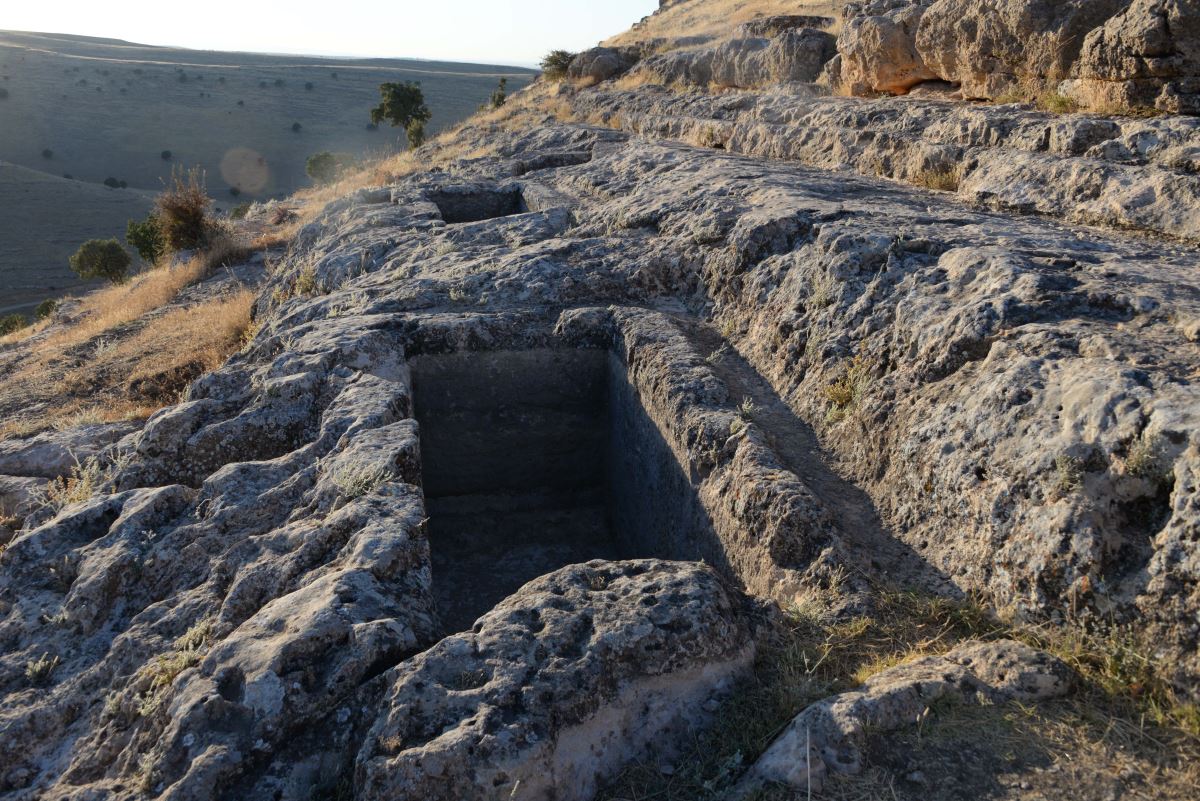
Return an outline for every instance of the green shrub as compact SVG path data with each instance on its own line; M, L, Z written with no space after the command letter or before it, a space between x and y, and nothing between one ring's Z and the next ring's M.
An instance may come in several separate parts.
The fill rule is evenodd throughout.
M294 122L291 127L291 131L298 133L302 130L302 125L298 122Z
M408 135L410 147L418 147L424 140L424 124L430 120L432 115L425 102L419 82L406 81L402 83L384 83L380 85L381 103L370 111L371 122L377 125L384 121L390 122L393 127L403 127ZM419 141L414 144L414 133Z
M104 279L116 284L124 282L132 259L128 253L116 239L100 240L94 239L85 242L69 260L72 270L84 279Z
M169 150L163 150L161 153L162 160L167 161L171 160L172 156L172 152Z
M425 123L419 120L413 120L406 126L406 136L410 149L420 148L426 139Z
M120 187L120 181L114 177L110 176L103 181L104 185L114 189Z
M43 158L48 160L53 159L54 153L52 149L47 148L43 150L41 154Z
M50 317L58 307L59 301L55 299L46 299L37 305L34 312L36 319L41 320Z
M245 202L247 203L242 203L236 206L231 210L229 215L231 219L244 219L248 213L251 207L251 203Z
M502 107L506 103L507 97L507 78L501 77L497 87L491 94L489 102L490 106L494 109Z
M236 186L229 187L229 192L232 197L236 197L240 196L241 192L240 188Z
M310 82L306 82L305 85L305 90L308 91L313 91L314 87L314 83Z
M148 264L154 264L165 254L166 246L159 218L152 212L146 219L140 222L133 220L128 220L125 238L128 244L136 250L142 260Z
M7 99L9 96L9 91L5 88L0 87L0 100Z
M173 251L205 248L211 238L212 228L209 211L213 201L206 191L204 174L198 167L189 170L173 169L171 182L156 199L156 211L166 248Z
M8 314L10 315L0 316L0 336L5 336L23 328L27 325L26 319L23 315L17 314Z
M575 54L565 50L553 50L543 58L540 65L543 75L546 79L556 81L564 79L567 75L567 70L575 56Z
M313 181L319 184L330 183L337 179L343 170L353 163L353 157L347 154L324 151L310 156L306 163L306 173Z

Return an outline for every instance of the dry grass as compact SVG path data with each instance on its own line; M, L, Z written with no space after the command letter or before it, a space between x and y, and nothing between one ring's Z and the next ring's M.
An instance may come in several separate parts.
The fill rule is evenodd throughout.
M980 605L905 593L883 592L873 617L831 622L812 612L793 610L760 649L753 672L716 711L711 728L696 732L669 773L658 762L632 765L598 797L604 799L657 799L661 801L698 801L724 799L745 768L752 763L796 714L813 702L857 686L883 670L925 655L941 654L966 639L1016 638L1050 651L1068 663L1081 678L1081 687L1069 698L1030 709L1013 704L1001 707L933 709L929 720L881 738L885 755L897 740L908 738L930 748L933 729L939 727L950 752L960 754L962 733L969 730L983 752L1009 760L1008 770L1021 769L1013 754L1016 744L1036 745L1045 757L1071 764L1091 775L1114 778L1132 761L1142 774L1178 791L1161 797L1184 799L1200 775L1200 717L1194 707L1178 701L1144 656L1147 652L1124 634L1095 634L1071 627L1047 628L1012 626L989 616ZM899 780L895 772L871 763L861 776L834 778L817 799L893 799L890 788ZM917 762L932 773L937 752ZM768 790L760 798L791 798L795 796ZM933 798L942 798L937 777L932 777ZM980 784L996 780L981 767Z
M607 40L604 44L611 46L632 44L658 38L676 38L696 36L719 38L731 34L735 27L756 17L792 14L805 14L834 17L836 23L829 31L836 34L840 28L840 10L846 0L718 0L693 0L673 7L654 15L640 28L626 31Z
M11 416L0 428L0 438L29 435L41 430L146 417L158 408L177 401L183 389L196 377L219 366L227 356L243 347L255 294L245 289L187 306L170 309L142 320L132 315L130 306L144 314L158 309L147 298L172 298L181 287L173 287L180 276L173 276L169 282L153 282L152 291L132 296L129 308L116 305L111 295L102 299L89 299L88 307L96 317L85 317L81 323L36 343L31 355L4 379L10 391L36 392L44 401L35 415ZM130 323L128 330L99 338L121 323Z
M922 171L912 178L912 184L935 191L946 192L956 192L960 186L961 176L959 169L931 170Z

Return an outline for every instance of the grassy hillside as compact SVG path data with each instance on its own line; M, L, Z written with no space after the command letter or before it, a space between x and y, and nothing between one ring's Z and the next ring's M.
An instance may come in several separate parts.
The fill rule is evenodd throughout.
M605 41L610 45L628 45L655 39L673 39L683 37L721 38L728 35L737 25L758 17L794 14L828 16L837 19L847 0L688 0L654 13L642 23Z
M231 200L230 188L239 187L242 199L286 194L309 183L303 168L308 155L325 150L364 154L395 148L401 140L398 130L368 130L369 110L378 100L378 85L384 81L419 80L433 114L429 132L463 119L485 101L503 74L514 91L531 81L534 72L518 68L407 60L348 60L183 50L65 35L0 32L0 87L8 92L0 102L0 118L21 123L0 125L0 159L34 169L98 184L111 176L139 189L157 190L173 164L200 164L207 170L213 195Z
M134 190L115 190L99 185L70 180L6 163L0 163L0 273L0 314L26 312L43 299L94 284L82 282L68 268L67 259L86 238L123 236L127 219L145 217L151 206L151 194Z

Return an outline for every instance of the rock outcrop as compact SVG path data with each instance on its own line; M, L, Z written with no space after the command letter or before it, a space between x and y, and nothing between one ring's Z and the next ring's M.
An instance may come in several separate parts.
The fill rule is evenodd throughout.
M966 98L996 98L1018 89L1024 84L1053 85L1070 76L1087 35L1123 6L1122 0L938 0L925 10L916 33L915 43L920 59L937 78L957 84Z
M843 11L843 29L838 38L836 59L831 61L825 80L839 90L855 95L867 95L877 93L903 94L916 85L939 77L923 60L916 47L918 27L929 3L910 0L869 0L869 2L847 4Z
M1090 32L1084 41L1075 73L1079 77L1067 84L1067 92L1088 108L1125 108L1150 107L1171 113L1200 114L1200 4L1194 0L1135 0L1105 24Z
M666 85L714 86L745 88L792 82L810 82L816 79L825 65L834 54L835 40L831 34L808 28L786 30L771 38L735 38L707 48L673 51L645 58L632 73L642 82Z
M873 0L846 5L837 56L823 80L843 92L858 95L877 93L903 94L925 81L937 80L956 84L966 98L993 99L1025 93L1064 91L1086 107L1103 109L1154 108L1173 113L1196 113L1200 66L1197 43L1200 29L1200 6L1193 0L1001 0Z
M631 88L538 85L544 105L519 105L416 153L424 167L329 202L301 229L258 295L253 341L146 421L69 429L0 445L0 792L7 801L124 799L299 801L328 796L368 799L586 799L631 761L674 752L747 669L778 608L818 604L832 620L879 616L880 586L981 601L1020 620L1121 623L1154 640L1156 666L1185 697L1200 698L1200 289L1200 118L1111 119L929 100L832 98L805 84L834 52L827 34L771 21L759 36L639 60L642 50L588 50L571 74L602 83L629 70ZM1103 5L876 0L854 5L829 72L863 92L900 92L941 77L974 94L1088 62L1094 80L1159 104L1188 95L1187 28L1169 24L1169 46L1135 19L1191 14L1189 3L1133 4L1123 18ZM803 711L745 779L809 785L824 771L856 770L866 727L898 728L938 701L1033 702L1066 692L1071 679L1058 661L1012 641L975 643L899 666ZM69 476L87 461L86 487L30 505L40 483ZM1041 45L1089 30L1077 54ZM1015 50L1027 30L1037 47Z

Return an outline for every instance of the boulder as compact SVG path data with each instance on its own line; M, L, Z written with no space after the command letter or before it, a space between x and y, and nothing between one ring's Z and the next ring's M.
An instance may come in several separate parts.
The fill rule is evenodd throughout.
M844 27L836 42L840 62L827 75L827 80L836 88L854 95L866 95L878 93L903 94L917 84L940 77L926 65L916 48L916 35L922 18L929 6L929 1L913 2L909 0L869 0L869 2L851 3L844 8Z
M1154 107L1169 113L1200 114L1200 0L1134 0L1127 8L1087 35L1083 43L1076 68L1076 79L1066 83L1065 91L1082 104L1092 108L1119 107Z
M627 71L637 63L641 57L641 49L636 47L595 47L578 54L572 61L568 68L568 77L576 80L589 79L595 82L600 82L620 75Z
M1087 36L1121 8L1123 0L936 0L921 16L915 39L916 51L926 68L940 79L960 84L964 97L992 99L1022 84L1056 82L1068 77Z

